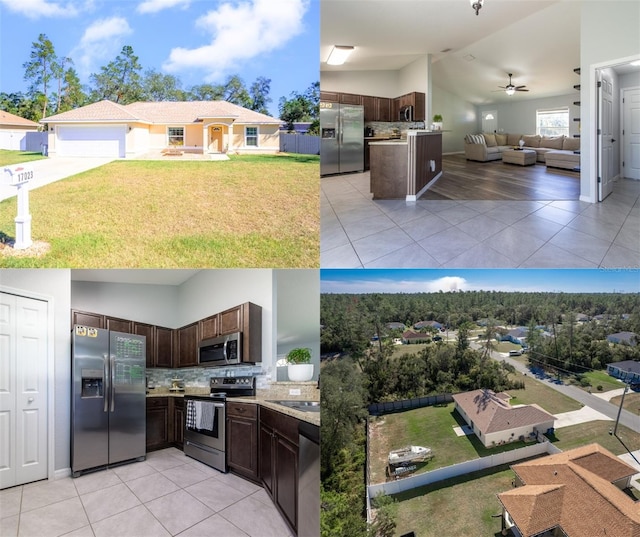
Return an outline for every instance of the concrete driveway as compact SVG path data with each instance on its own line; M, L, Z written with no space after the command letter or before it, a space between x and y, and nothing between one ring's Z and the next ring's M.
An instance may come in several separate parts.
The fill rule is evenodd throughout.
M106 164L114 160L113 158L78 158L56 157L29 162L24 164L33 168L35 179L29 182L29 191L45 185ZM17 194L17 188L8 184L8 180L3 171L5 166L0 166L0 172L2 172L0 184L0 201L13 197Z
M587 406L585 406L579 410L560 413L555 415L556 420L554 424L555 429L588 422L601 420L604 421L612 421L612 418Z

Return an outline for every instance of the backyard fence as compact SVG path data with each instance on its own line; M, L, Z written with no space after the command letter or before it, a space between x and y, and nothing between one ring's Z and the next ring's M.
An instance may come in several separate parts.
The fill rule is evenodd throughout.
M369 404L368 411L370 415L378 416L386 414L442 404L453 402L453 398L451 394L441 394L437 395L421 397L398 401Z
M381 493L387 495L396 494L444 480L489 468L511 463L520 460L547 453L552 445L549 441L510 451L500 453L433 470L425 473L401 479L391 482L372 485L368 487L369 498L374 498Z
M24 150L30 152L42 152L42 145L48 144L48 132L27 132L26 135L26 145Z
M318 155L320 152L320 137L307 135L280 133L280 151L290 153L305 154Z

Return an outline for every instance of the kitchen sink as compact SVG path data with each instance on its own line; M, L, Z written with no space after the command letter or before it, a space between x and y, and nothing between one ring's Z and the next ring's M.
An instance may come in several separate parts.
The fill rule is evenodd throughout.
M308 412L320 412L320 402L316 401L310 401L288 400L272 400L267 402L281 405L290 408L301 411Z

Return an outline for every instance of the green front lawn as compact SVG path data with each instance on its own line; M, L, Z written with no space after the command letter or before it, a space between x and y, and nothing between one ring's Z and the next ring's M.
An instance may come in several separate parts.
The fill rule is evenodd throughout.
M606 371L588 371L581 376L588 379L591 385L591 393L601 393L612 390L623 388L625 384L617 380L606 373ZM602 386L602 390L597 390L597 386Z
M525 376L518 374L514 377L512 374L511 377L525 382L525 390L507 390L512 397L510 401L511 405L536 403L549 413L556 414L581 409L582 405L573 399L547 386L542 382L536 380L529 375Z
M610 429L614 428L615 421L592 421L584 423L556 429L555 434L549 438L556 446L564 451L592 443L597 443L604 447L616 455L626 453L626 450L617 438L609 434ZM620 425L617 430L617 434L628 447L632 450L640 449L640 434L633 431L624 426Z
M278 155L274 156L235 156L229 161L117 161L32 191L30 195L33 240L50 243L50 252L41 258L1 256L0 262L3 267L153 267L157 268L282 267L314 268L319 266L319 157L306 155ZM0 235L13 236L16 197L0 202Z
M48 157L43 157L40 152L28 152L9 150L0 149L0 166L7 166L31 161L43 159Z

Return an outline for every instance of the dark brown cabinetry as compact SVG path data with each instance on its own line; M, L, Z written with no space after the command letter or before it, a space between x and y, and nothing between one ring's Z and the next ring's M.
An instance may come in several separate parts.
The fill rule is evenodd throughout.
M114 331L126 333L130 334L133 333L133 322L129 320L105 316L105 328L109 330Z
M184 440L185 418L185 405L183 397L174 397L170 399L170 403L173 403L173 409L172 416L173 420L172 427L173 435L170 439L172 444L181 449L183 448Z
M398 121L400 108L409 105L414 107L414 121L425 121L426 111L425 93L417 92L413 92L394 98L380 97L347 93L320 91L320 100L323 102L333 102L347 104L362 105L364 108L364 122L370 122L374 121L381 122L389 122Z
M340 93L338 92L333 92L321 91L320 94L320 100L323 102L332 102L339 103L340 101Z
M135 334L145 336L146 340L146 367L154 367L154 339L155 327L152 325L141 323L133 322L133 329L132 333Z
M230 469L254 481L259 481L258 468L258 436L257 405L227 401L226 407L227 417L226 423L227 462Z
M425 121L426 111L426 94L419 92L412 92L393 99L392 113L394 120L398 120L400 108L407 106L414 106L414 121Z
M200 336L201 340L207 340L219 336L218 325L219 315L214 315L200 321Z
M298 513L298 420L267 408L260 407L260 477L261 481L277 507L294 532L297 533Z
M174 330L167 328L157 326L155 327L154 350L154 363L153 367L164 367L169 368L173 367L174 343Z
M169 423L169 397L157 397L149 398L146 399L146 447L147 451L151 451L164 448L168 446L170 441L169 434L170 430Z
M177 367L192 367L198 365L198 350L199 336L198 323L196 322L181 328L177 330L177 338L178 360Z
M72 310L72 325L81 325L89 327L98 328L104 328L105 318L103 315L98 314Z
M361 95L346 93L340 93L340 104L357 105L362 105L362 97Z
M368 96L362 96L362 103L364 107L364 120L367 121L388 122L393 120L391 116L391 105L392 99L380 97Z

